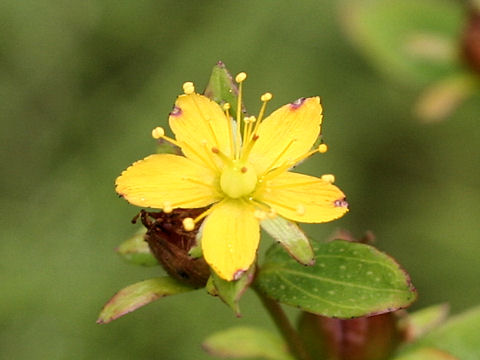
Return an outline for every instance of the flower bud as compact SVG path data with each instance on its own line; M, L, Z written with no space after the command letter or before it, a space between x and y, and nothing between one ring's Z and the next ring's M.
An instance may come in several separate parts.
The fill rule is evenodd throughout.
M166 272L172 277L196 287L204 287L210 275L210 269L203 257L197 258L192 258L189 254L189 250L196 245L196 235L201 222L197 223L193 231L186 231L183 225L184 218L194 218L206 210L202 208L200 209L175 209L168 213L164 212L150 212L142 211L141 216L142 222L147 229L145 239L154 255L162 265Z
M462 38L462 50L463 56L469 66L478 73L480 73L480 10L472 6Z
M304 312L301 317L299 326L302 337L310 351L317 358L326 358L330 360L387 360L400 343L403 335L401 330L397 328L397 317L395 313L388 313L366 317L362 317L351 319L340 319L330 318Z

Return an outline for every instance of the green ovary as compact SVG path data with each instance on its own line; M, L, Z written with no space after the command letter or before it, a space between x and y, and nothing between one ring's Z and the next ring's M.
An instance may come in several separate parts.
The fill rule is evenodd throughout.
M223 192L230 198L239 198L247 195L253 192L257 184L257 177L255 171L252 167L242 163L234 163L231 165L226 165L222 172L220 180L220 185Z

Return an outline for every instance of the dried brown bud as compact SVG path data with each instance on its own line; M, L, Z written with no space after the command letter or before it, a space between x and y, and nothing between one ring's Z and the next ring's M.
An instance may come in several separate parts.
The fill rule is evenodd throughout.
M403 335L397 324L397 317L395 313L388 313L366 317L362 317L344 320L320 316L305 312L302 315L299 326L302 336L305 340L309 350L319 358L326 358L330 360L383 360L387 359L401 342Z
M477 8L472 7L468 18L466 27L463 33L462 40L462 53L464 58L469 66L474 69L478 73L480 73L480 12Z
M176 209L169 213L161 212L153 212L141 211L141 218L142 222L147 229L145 238L152 252L169 275L181 281L197 287L204 287L210 275L210 269L203 257L197 258L192 258L189 254L190 249L196 245L196 236L200 222L197 225L193 231L185 231L183 224L183 220L188 217L194 218L203 212L205 208L199 209Z

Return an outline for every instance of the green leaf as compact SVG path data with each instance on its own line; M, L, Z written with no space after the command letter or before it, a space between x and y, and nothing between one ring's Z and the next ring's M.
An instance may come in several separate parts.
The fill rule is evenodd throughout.
M345 3L343 15L343 24L351 38L368 59L388 76L392 76L399 81L419 83L427 83L458 71L460 62L457 55L457 49L463 22L464 10L460 3L452 1L426 0L350 0Z
M115 251L125 260L130 263L138 265L147 266L154 266L159 265L158 261L151 252L147 242L143 239L146 232L146 228L141 228L136 234L129 239L122 243Z
M223 63L220 60L214 67L210 78L204 93L204 95L221 105L228 102L231 106L230 113L234 118L236 115L238 89L230 74Z
M213 272L211 277L214 288L209 287L208 290L210 294L218 296L234 311L236 316L239 317L241 316L239 305L239 301L241 297L253 280L254 275L255 271L255 266L253 266L243 274L238 280L232 281L227 281L221 278Z
M399 357L396 357L392 360L461 360L443 351L433 348L421 348Z
M277 217L264 219L261 223L262 228L272 237L280 243L287 251L290 255L300 263L304 265L313 265L315 261L312 247L309 240L296 224L285 219L279 216L275 216Z
M348 318L382 313L406 307L416 299L416 292L411 283L409 277L392 258L379 251L372 246L343 240L337 240L326 243L319 243L314 245L314 251L316 258L315 265L307 267L300 265L287 254L281 247L275 244L267 252L264 263L259 272L256 281L257 287L268 296L280 302L298 307L306 311L329 317Z
M449 308L448 304L440 304L425 308L410 314L406 318L406 323L407 337L411 340L415 340L429 332L444 322L448 316Z
M445 352L462 360L480 360L480 306L466 312L451 318L441 326L435 329L402 351L396 360L410 359L407 357L423 348L434 348Z
M208 353L214 356L224 358L259 358L271 360L295 360L287 351L287 346L282 339L278 335L263 329L252 327L236 327L218 332L208 337L204 342L202 346Z
M189 291L195 290L195 288L182 284L169 277L160 277L139 282L131 285L121 290L112 297L104 306L96 322L100 324L108 323L120 317L154 301L164 296L173 295Z

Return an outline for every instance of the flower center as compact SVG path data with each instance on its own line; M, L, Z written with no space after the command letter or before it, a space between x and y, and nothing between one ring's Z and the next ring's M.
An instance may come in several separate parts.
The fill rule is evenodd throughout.
M245 163L233 160L232 164L227 164L222 171L220 179L220 186L223 192L228 196L232 198L239 198L247 195L253 192L257 184L257 176L254 169L245 165Z

